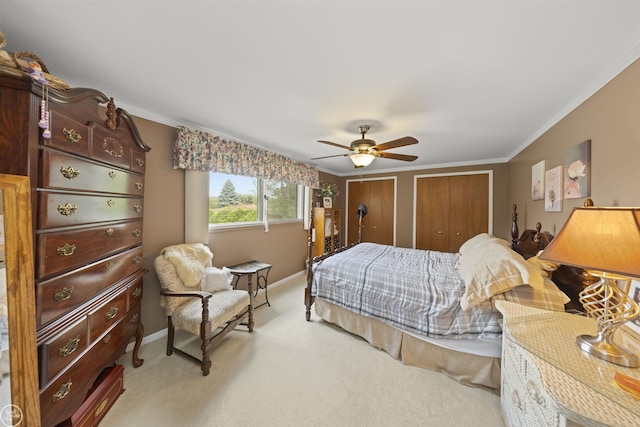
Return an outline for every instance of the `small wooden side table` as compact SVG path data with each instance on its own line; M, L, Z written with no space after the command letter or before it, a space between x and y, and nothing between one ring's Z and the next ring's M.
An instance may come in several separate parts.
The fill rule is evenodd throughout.
M255 260L249 261L227 267L235 277L235 281L232 288L236 289L239 281L242 276L248 276L248 283L252 283L252 278L255 273L256 277L256 288L254 296L255 297L260 289L264 289L265 302L254 308L262 307L261 306L266 304L270 306L267 293L268 277L272 265Z

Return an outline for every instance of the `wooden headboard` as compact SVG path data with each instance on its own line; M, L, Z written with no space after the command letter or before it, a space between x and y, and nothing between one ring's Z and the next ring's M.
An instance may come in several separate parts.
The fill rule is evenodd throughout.
M542 232L541 229L542 227L540 222L536 223L536 230L525 229L520 236L517 223L518 214L517 213L517 205L513 203L512 212L512 224L511 231L512 243L511 245L512 249L521 254L526 259L534 256L548 245L553 238L552 234L546 231Z

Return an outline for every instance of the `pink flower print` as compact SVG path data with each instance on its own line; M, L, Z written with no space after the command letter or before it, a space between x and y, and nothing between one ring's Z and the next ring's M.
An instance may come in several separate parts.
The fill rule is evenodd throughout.
M565 183L565 198L579 198L580 196L580 186L578 182L572 179L567 179Z
M585 176L585 171L586 167L581 160L577 160L572 163L571 163L567 169L567 174L570 179L575 181L576 180L580 178Z

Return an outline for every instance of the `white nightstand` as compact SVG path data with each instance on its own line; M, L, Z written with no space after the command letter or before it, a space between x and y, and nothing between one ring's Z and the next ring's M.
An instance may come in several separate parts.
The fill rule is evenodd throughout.
M575 341L579 334L596 334L595 320L582 316L565 313L544 311L504 301L496 302L497 307L503 315L503 342L501 376L501 409L506 425L515 426L640 426L640 402L628 393L613 387L611 382L616 371L640 379L640 369L625 368L588 355L579 349ZM623 326L616 332L616 336L626 347L635 352L640 352L640 339Z

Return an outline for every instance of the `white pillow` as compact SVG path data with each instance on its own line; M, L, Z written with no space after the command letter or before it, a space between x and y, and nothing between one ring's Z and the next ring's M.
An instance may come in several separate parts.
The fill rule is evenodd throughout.
M475 252L484 245L485 245L489 242L492 242L502 244L503 246L510 247L509 243L504 240L495 237L488 233L481 233L469 239L462 244L458 252L462 254L470 252Z
M457 266L465 282L465 291L461 299L461 306L465 310L487 300L494 295L498 294L522 285L526 284L540 291L544 290L543 278L538 267L528 262L520 255L505 245L501 239L494 238L488 239L484 237L472 250L468 249L461 253Z
M206 267L202 278L201 287L203 291L212 292L232 290L231 282L233 278L233 276L228 268L224 267L220 269L213 267Z

